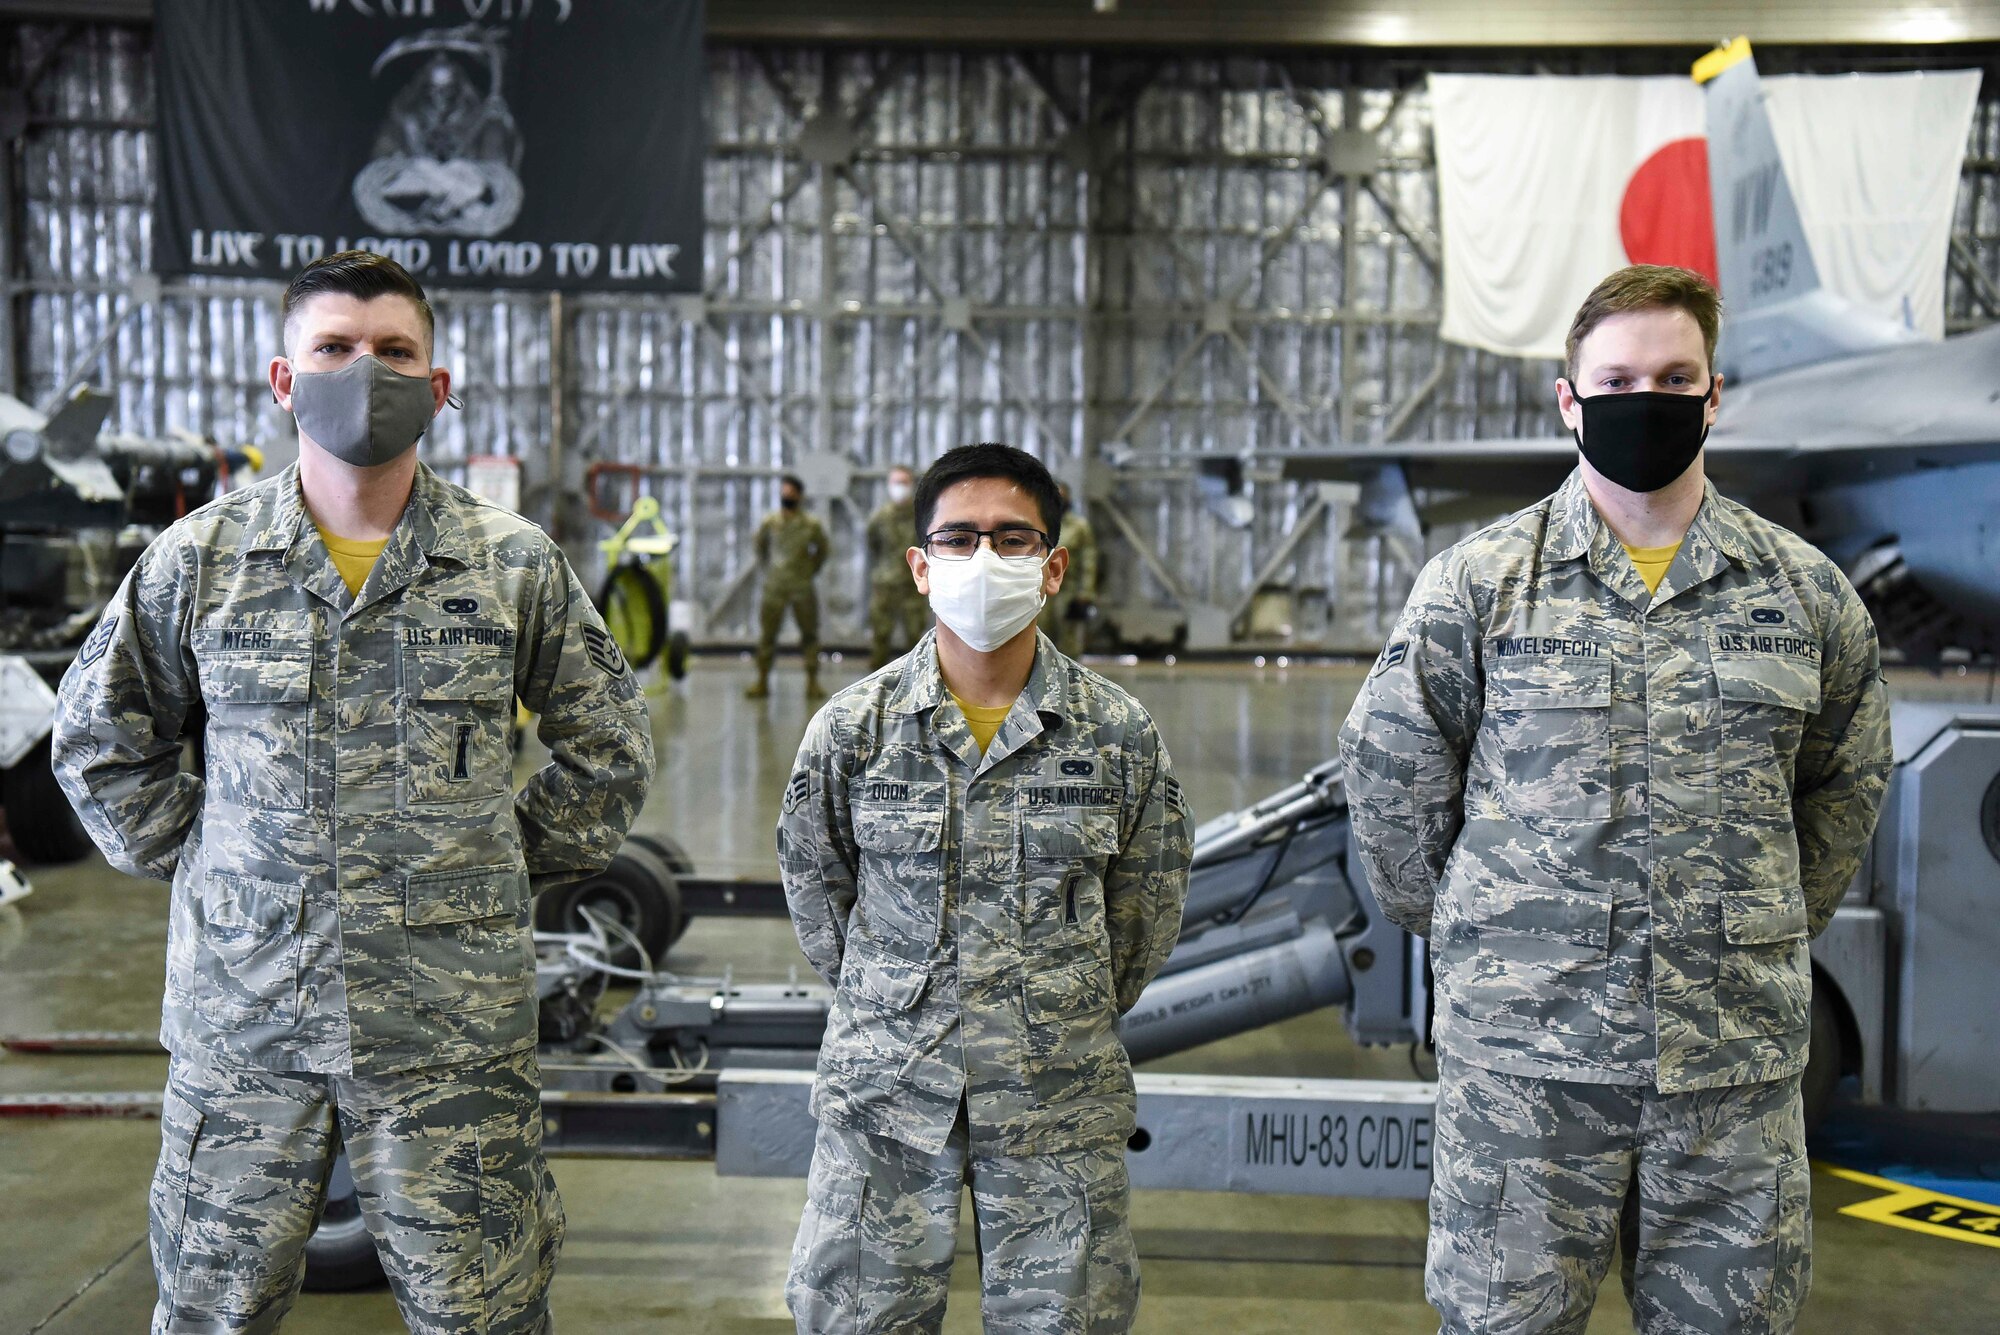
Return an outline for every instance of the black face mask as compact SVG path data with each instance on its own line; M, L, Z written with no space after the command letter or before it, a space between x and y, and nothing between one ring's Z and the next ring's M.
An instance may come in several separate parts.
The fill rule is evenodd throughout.
M802 498L795 496L787 496L781 495L780 500L781 507L786 510L796 510L800 507Z
M1574 398L1583 420L1578 439L1584 457L1598 473L1617 485L1633 492L1654 492L1672 483L1687 471L1704 444L1708 429L1704 414L1714 385L1712 379L1709 390L1700 395L1666 392L1606 393Z

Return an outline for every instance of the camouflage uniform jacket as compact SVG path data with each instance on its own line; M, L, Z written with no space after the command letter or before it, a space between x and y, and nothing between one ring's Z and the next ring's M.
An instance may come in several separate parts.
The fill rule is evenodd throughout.
M1876 820L1892 759L1875 630L1840 570L1804 541L1708 488L1692 527L1654 596L1596 512L1577 471L1554 496L1466 539L1428 564L1342 730L1340 747L1355 837L1375 894L1389 918L1431 939L1437 977L1439 1048L1472 1065L1531 1077L1654 1085L1667 1092L1773 1080L1804 1068L1810 1019L1809 937L1824 929L1853 877Z
M1060 541L1071 553L1071 563L1062 592L1073 597L1093 602L1097 595L1100 573L1100 550L1093 526L1083 506L1079 504L1064 519L1061 526Z
M914 586L906 558L907 550L916 544L914 500L890 502L877 508L868 520L866 535L871 583L897 591L908 585L914 593Z
M268 1069L363 1075L491 1057L537 1041L530 894L606 865L642 802L654 762L642 695L561 553L540 530L419 468L410 502L358 597L351 598L307 515L294 469L199 509L167 530L141 557L61 683L55 770L90 834L112 864L134 875L173 880L162 1040L171 1051L215 1050ZM510 728L517 696L536 712L554 759L517 796L511 786ZM206 764L203 776L181 772L182 737L205 714Z
M754 537L754 548L759 562L766 567L765 578L767 587L809 585L830 554L828 532L817 518L802 511L788 512L781 509L763 520Z
M1120 1144L1132 1133L1136 1107L1129 1060L1115 1029L1177 942L1192 850L1190 821L1168 755L1147 713L1117 686L1063 656L1041 636L1030 680L983 757L941 680L932 631L905 657L837 694L811 721L785 798L778 834L781 874L804 955L837 993L822 1046L812 1109L821 1120L940 1153L963 1100L973 1144L984 1152L1017 1155Z

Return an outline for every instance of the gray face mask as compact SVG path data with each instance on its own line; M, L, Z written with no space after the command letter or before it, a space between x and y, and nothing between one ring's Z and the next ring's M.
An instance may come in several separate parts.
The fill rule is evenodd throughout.
M337 458L355 467L373 467L389 462L412 448L428 427L437 410L429 378L400 374L371 354L364 354L342 369L328 372L293 373L294 416L301 431Z

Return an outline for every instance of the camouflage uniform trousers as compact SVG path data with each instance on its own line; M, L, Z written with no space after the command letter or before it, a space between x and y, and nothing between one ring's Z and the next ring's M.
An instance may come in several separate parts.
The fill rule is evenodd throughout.
M150 1240L158 1290L151 1335L234 1335L275 1331L296 1297L303 1277L305 1245L321 1214L335 1151L344 1142L365 1219L406 1326L419 1335L545 1335L553 1330L546 1299L565 1228L560 1199L541 1153L540 1079L533 1049L494 1059L363 1078L270 1071L205 1054L173 1057L164 1101L162 1151L150 1198Z
M1583 1083L1515 1076L1441 1057L1425 1295L1442 1317L1441 1335L1584 1331L1615 1244L1638 1335L1780 1335L1793 1329L1810 1280L1809 1174L1798 1077L1664 1095L1650 1086Z
M927 599L916 589L907 569L900 569L898 579L881 579L871 583L869 609L871 636L871 668L879 669L909 650L929 628L929 609Z
M759 610L759 639L754 655L760 673L768 674L776 653L776 645L786 611L790 610L798 628L801 654L808 669L816 666L819 649L819 606L815 587L811 580L799 581L768 579L763 589Z
M941 1152L932 1155L892 1139L820 1124L808 1181L808 1199L793 1252L786 1296L801 1335L916 1335L941 1330L955 1250L962 1187L971 1187L981 1282L983 1328L987 1335L1123 1335L1131 1329L1140 1296L1138 1262L1129 1222L1129 1184L1121 1145L1022 1157L992 1156L970 1148L963 1111Z

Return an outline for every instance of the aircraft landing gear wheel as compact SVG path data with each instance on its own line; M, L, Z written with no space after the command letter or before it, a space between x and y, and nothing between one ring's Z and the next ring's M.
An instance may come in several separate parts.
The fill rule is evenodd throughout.
M678 885L669 862L643 840L629 840L607 868L584 881L543 894L535 902L535 927L543 931L588 934L592 929L581 909L622 925L642 943L656 968L685 926ZM610 961L624 968L641 967L640 954L630 943L612 934Z
M686 678L690 651L690 641L686 632L676 630L669 633L666 648L666 666L671 679L680 680Z
M302 1287L312 1291L343 1291L381 1286L387 1282L372 1236L366 1228L344 1147L339 1153L330 1175L326 1204L321 1222L306 1246L306 1270Z
M663 835L635 834L628 837L628 843L638 843L648 848L661 858L676 877L691 876L694 872L694 863L684 847L671 837ZM689 914L682 912L672 940L677 941L683 936L691 919Z

